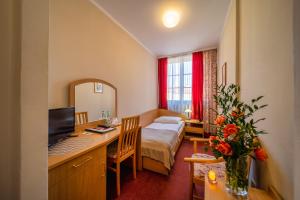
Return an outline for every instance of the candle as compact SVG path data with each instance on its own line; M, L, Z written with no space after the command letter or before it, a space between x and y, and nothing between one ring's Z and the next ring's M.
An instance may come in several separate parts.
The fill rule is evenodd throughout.
M215 184L216 182L216 174L213 170L209 170L208 174L208 178L210 183Z

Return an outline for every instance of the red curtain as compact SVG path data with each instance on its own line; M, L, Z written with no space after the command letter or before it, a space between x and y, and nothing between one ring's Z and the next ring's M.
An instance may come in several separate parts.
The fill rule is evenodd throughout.
M203 53L201 52L194 52L192 55L192 118L194 119L198 119L202 121L203 117Z
M167 58L162 58L158 59L158 73L159 91L159 108L166 109L168 109L167 98L167 75L168 77L167 70Z

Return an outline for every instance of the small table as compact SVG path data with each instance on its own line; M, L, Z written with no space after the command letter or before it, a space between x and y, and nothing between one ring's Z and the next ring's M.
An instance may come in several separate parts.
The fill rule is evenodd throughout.
M196 136L202 135L200 136L203 137L204 137L204 135L203 122L198 121L200 120L191 119L187 119L189 120L185 120L185 136L188 137L190 137L186 134L189 133L190 133Z
M217 199L224 200L237 200L241 199L228 193L225 188L224 179L218 179L216 184L210 184L207 177L205 179L205 190L204 199L207 200L219 200ZM255 188L250 187L249 190L248 200L273 200L273 198L265 191Z

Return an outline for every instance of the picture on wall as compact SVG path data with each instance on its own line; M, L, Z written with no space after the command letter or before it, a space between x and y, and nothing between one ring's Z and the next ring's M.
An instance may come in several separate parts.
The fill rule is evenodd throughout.
M222 66L222 85L226 85L227 83L227 62L225 62Z
M94 85L94 92L97 93L103 93L103 84L98 82L95 82Z

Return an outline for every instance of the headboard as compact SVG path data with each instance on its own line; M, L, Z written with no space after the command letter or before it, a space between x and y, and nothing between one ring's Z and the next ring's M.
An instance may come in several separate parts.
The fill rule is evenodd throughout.
M155 119L161 116L174 116L181 117L184 121L186 118L186 116L182 114L168 110L164 109L155 109L148 111L141 114L140 117L140 124L143 128L144 127L148 125L154 121L154 119Z

